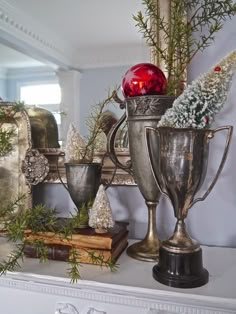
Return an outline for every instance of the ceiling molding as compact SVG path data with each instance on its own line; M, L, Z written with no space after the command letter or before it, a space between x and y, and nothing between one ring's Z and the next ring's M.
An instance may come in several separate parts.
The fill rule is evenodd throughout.
M48 67L41 66L37 67L31 67L23 69L21 68L17 68L7 69L7 71L5 73L5 77L8 79L18 79L23 80L21 79L27 80L28 78L32 79L37 79L39 80L43 78L44 80L45 78L48 79L57 80L57 77L55 71Z
M72 57L75 53L73 47L56 36L57 35L44 28L39 22L32 19L26 14L18 8L8 3L4 0L0 0L0 40L4 43L6 43L13 48L30 56L46 63L56 68L61 67L66 69L74 67Z

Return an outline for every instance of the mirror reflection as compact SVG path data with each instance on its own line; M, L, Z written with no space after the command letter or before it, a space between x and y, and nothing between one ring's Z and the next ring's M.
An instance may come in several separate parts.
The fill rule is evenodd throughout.
M49 110L54 116L58 129L58 138L55 143L50 139L46 141L44 137L33 139L34 147L59 147L64 149L68 130L72 122L83 138L88 135L87 119L92 114L92 107L105 100L110 93L120 85L123 76L132 65L139 62L149 61L150 57L148 48L135 26L132 15L141 9L141 4L134 0L127 1L125 10L115 1L102 0L99 4L95 4L90 1L72 1L70 6L65 6L65 3L56 1L46 2L39 4L24 0L19 3L13 0L6 0L6 7L0 7L2 11L0 22L6 23L4 31L0 33L0 96L2 100L10 102L22 101L30 107L29 111L35 116L34 107ZM114 102L106 105L105 116L111 116L110 126L122 116L123 112L118 103ZM127 148L127 139L125 130L121 128L120 137L116 142L118 147ZM49 14L54 4L59 8L57 15ZM16 13L9 18L8 6ZM70 25L60 23L65 19L73 21ZM128 159L128 153L123 153L122 158ZM123 95L119 89L118 96L123 100ZM109 171L113 168L109 162ZM38 127L38 119L34 124ZM106 136L109 130L104 130ZM91 7L96 9L91 11Z
M0 67L2 74L0 88L0 95L4 101L24 101L29 105L36 105L51 111L56 119L59 129L59 143L64 146L70 121L75 124L82 136L87 135L86 120L91 112L91 106L107 98L108 92L120 85L122 77L129 67L140 61L149 61L149 52L138 31L132 18L133 14L140 10L141 4L134 0L127 1L124 9L115 1L100 0L99 5L88 1L71 1L71 6L66 6L64 1L52 1L39 4L24 0L19 3L13 0L8 0L7 4L13 7L18 18L10 23L15 27L16 42L10 32L0 37ZM107 110L113 112L116 120L123 114L118 105L108 105ZM49 14L54 4L59 8L57 14ZM67 19L72 22L68 24L60 22ZM19 30L24 33L22 37L18 34ZM30 46L24 46L25 42Z

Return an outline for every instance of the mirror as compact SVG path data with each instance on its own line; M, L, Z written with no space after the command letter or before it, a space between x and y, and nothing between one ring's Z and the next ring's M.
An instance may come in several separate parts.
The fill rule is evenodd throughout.
M72 121L83 136L87 135L86 119L90 114L92 106L106 98L108 91L120 84L122 77L129 67L135 63L150 59L148 50L142 41L141 36L135 28L135 24L131 15L139 10L142 5L133 0L127 1L125 10L115 1L102 0L99 4L95 4L90 1L72 1L71 7L67 7L55 1L38 5L26 0L21 1L21 5L15 0L7 0L5 6L0 5L2 14L0 18L1 31L0 36L0 68L3 74L0 89L0 95L4 100L11 101L20 100L21 89L31 84L59 84L62 91L59 107L52 103L48 104L46 108L58 115L60 135L60 142L65 143L68 126ZM134 183L131 177L118 169L115 182L120 185ZM118 120L123 113L118 104L108 105L107 110L112 111ZM106 164L106 178L108 179L114 170L114 165L107 159ZM73 20L73 24L61 26L61 16L64 20L68 19ZM58 15L51 15L50 6L56 5L58 9ZM55 161L56 152L52 150L48 152L48 158ZM100 14L92 16L91 7L96 11L96 5ZM49 181L55 182L55 163L53 163L54 172ZM128 159L128 152L123 151L121 157ZM66 114L60 116L59 111ZM12 58L11 62L5 57Z

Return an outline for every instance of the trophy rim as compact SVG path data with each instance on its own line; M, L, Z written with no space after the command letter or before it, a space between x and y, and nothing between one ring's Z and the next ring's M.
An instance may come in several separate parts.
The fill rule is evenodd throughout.
M165 126L162 126L154 128L156 130L173 130L177 132L181 132L185 131L183 132L189 131L193 132L206 133L210 133L214 130L209 129L199 128L189 128L191 127L183 128L173 127Z

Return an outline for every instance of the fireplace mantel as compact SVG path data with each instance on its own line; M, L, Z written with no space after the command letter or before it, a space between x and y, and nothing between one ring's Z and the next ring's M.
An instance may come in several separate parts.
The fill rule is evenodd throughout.
M102 269L98 266L86 265L81 266L81 279L76 284L72 284L66 273L69 265L63 262L51 261L41 264L36 259L26 259L19 270L0 277L1 314L13 314L17 313L24 314L104 314L174 314L178 313L199 314L217 314L236 313L236 248L203 247L203 256L204 266L209 270L209 283L199 288L189 289L178 289L165 286L155 281L152 277L152 268L154 263L143 262L132 259L123 253L118 261L119 267L117 273L112 273L106 268Z

